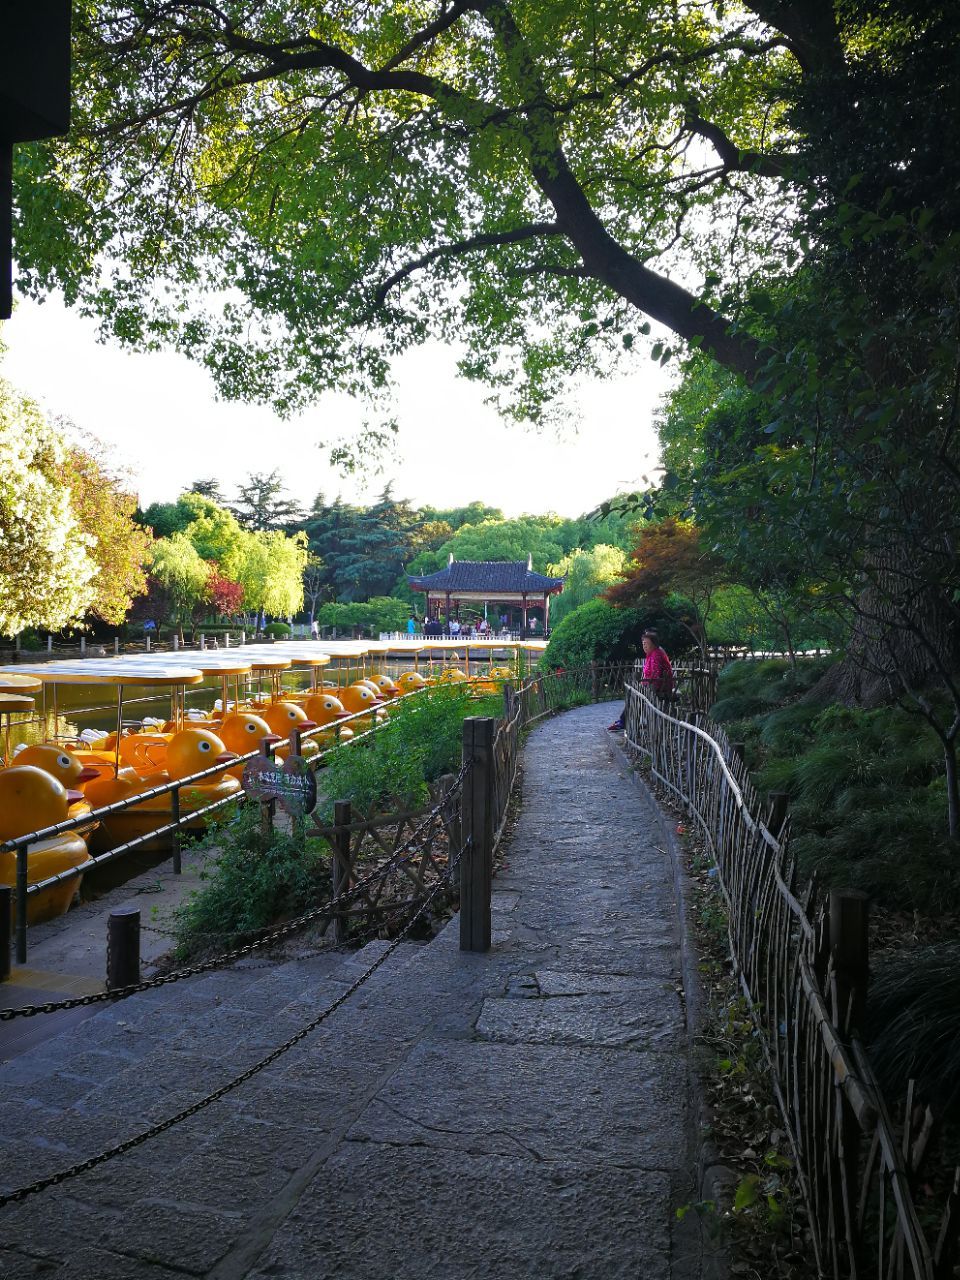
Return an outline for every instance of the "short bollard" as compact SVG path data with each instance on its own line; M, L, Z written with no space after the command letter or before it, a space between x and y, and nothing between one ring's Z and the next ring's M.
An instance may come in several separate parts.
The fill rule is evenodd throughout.
M11 969L11 956L13 893L11 886L3 885L0 889L0 982L6 981L10 977Z
M135 984L140 981L140 909L135 907L124 907L111 912L108 921L107 964L107 990L114 990Z

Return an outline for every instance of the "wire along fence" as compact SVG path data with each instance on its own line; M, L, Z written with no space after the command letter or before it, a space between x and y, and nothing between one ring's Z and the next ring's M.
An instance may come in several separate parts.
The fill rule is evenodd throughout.
M955 1275L960 1234L960 1169L956 1170L942 1215L933 1222L922 1175L933 1154L934 1117L918 1104L911 1085L898 1126L877 1084L858 1034L863 1024L867 970L867 903L862 894L838 891L822 897L812 885L800 891L789 847L789 822L784 804L776 802L765 816L743 762L722 729L698 710L682 712L673 704L661 705L630 677L626 684L626 739L631 750L648 757L654 779L696 823L717 868L719 886L726 903L731 955L767 1059L807 1207L819 1272L836 1280L870 1276L880 1280L948 1280Z

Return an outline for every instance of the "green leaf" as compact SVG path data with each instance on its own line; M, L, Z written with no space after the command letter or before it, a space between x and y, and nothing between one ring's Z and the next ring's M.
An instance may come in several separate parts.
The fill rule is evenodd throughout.
M759 1199L759 1176L751 1174L743 1178L737 1188L734 1199L734 1211L741 1212L755 1205Z

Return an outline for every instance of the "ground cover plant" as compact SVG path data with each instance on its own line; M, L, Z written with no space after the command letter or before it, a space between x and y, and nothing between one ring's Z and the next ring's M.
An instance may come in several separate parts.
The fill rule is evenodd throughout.
M733 663L721 673L713 716L725 726L732 740L745 743L748 764L762 793L786 792L791 796L792 846L804 879L816 874L825 886L849 886L867 891L879 909L938 914L960 907L960 848L948 837L946 788L941 742L920 716L899 704L868 709L821 703L809 694L832 659L801 660L793 670L786 661L769 660Z
M177 939L175 959L181 962L227 950L272 925L305 912L330 897L330 861L327 843L319 839L302 839L275 827L267 837L262 830L259 805L248 804L207 830L196 847L205 857L200 876L204 883L173 915L173 930Z
M744 742L748 764L761 791L786 791L791 795L792 846L803 879L815 875L825 888L849 886L868 892L871 900L871 971L865 1034L873 1065L891 1106L903 1102L910 1080L915 1081L919 1097L933 1108L941 1133L935 1148L937 1164L923 1173L927 1182L948 1185L960 1146L960 847L948 832L943 753L938 737L920 716L897 704L867 710L823 703L809 695L830 659L801 661L794 672L785 661L731 663L720 675L718 701L711 711L735 740Z
M413 809L427 802L430 784L446 773L456 773L461 765L462 721L468 716L499 716L504 704L499 694L475 696L471 686L461 682L437 686L391 705L388 723L365 743L339 745L330 752L320 780L323 795L317 807L324 820L332 820L334 801L348 799L363 814L393 809Z

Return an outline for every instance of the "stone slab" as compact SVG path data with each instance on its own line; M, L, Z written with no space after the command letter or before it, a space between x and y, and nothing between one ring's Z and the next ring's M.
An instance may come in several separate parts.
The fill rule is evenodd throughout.
M484 1001L476 1033L486 1040L554 1044L578 1044L664 1052L682 1049L686 1035L681 1005L675 989L665 981L638 981L615 992L599 990L610 981L602 975L569 975L571 991L558 990L561 975L553 974L553 991L540 989L534 998L495 998Z
M684 1064L672 1055L565 1046L447 1041L419 1044L348 1131L349 1139L460 1150L474 1154L525 1155L537 1160L565 1160L586 1165L660 1170L681 1168L686 1161Z
M670 1192L666 1175L559 1163L542 1164L521 1158L487 1157L435 1150L426 1158L421 1150L349 1142L324 1166L249 1275L250 1280L448 1280L575 1280L669 1280L669 1230L664 1209Z

